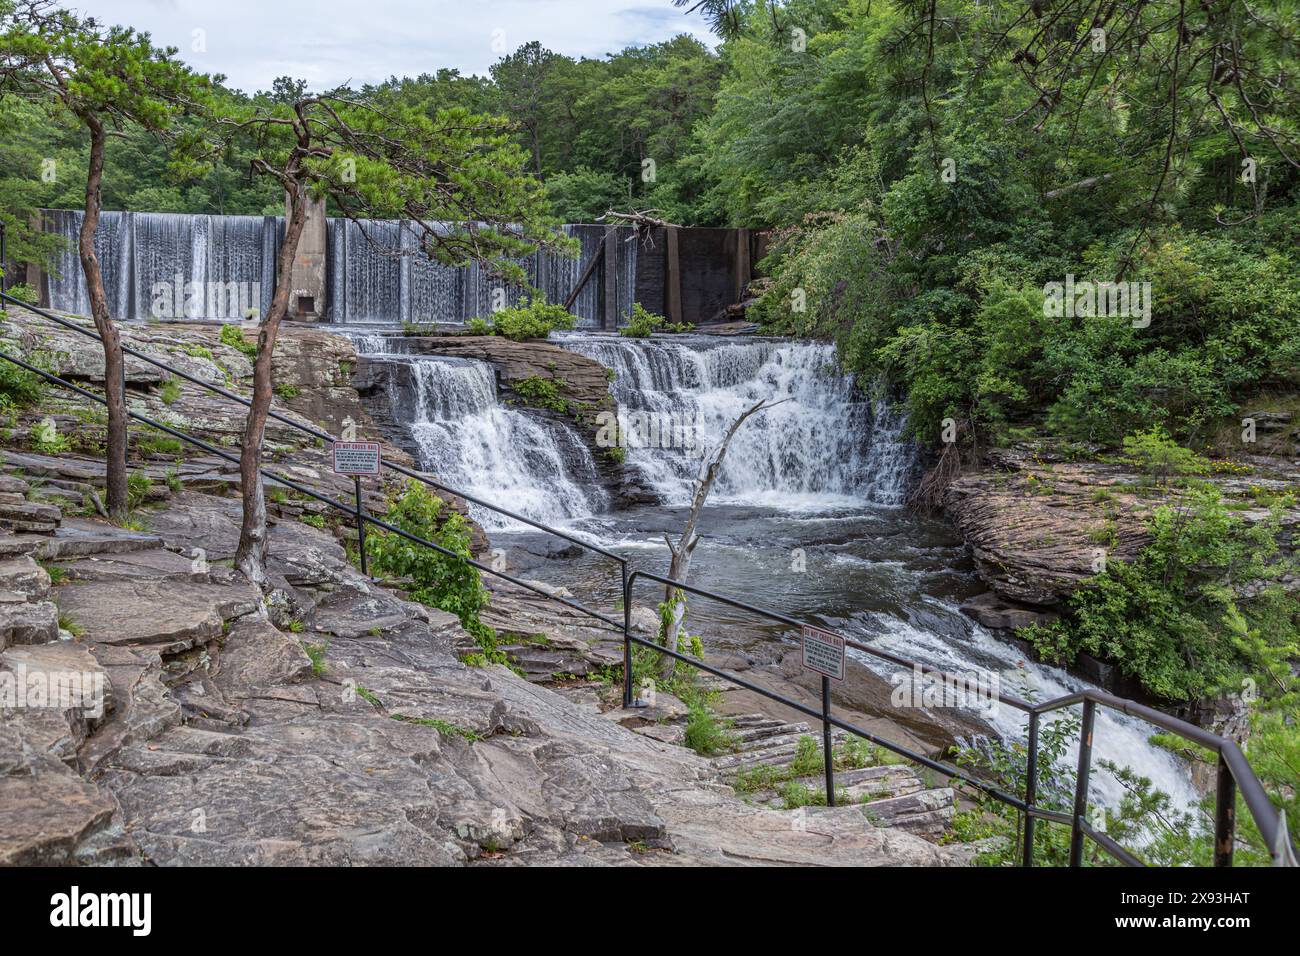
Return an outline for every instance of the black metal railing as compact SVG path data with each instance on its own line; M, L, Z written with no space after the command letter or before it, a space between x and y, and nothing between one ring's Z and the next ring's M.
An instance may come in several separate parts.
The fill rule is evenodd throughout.
M930 757L872 733L833 715L829 678L822 677L820 708L808 705L703 661L634 634L631 619L633 589L638 579L650 580L799 630L805 624L790 616L641 569L630 570L626 557L453 488L403 466L384 461L388 469L460 497L615 561L620 569L623 612L622 621L420 537L365 512L358 490L355 506L345 504L269 469L260 469L262 476L355 518L364 550L364 526L370 524L560 603L622 630L624 649L623 704L633 705L633 645L676 659L822 722L827 805L835 805L832 732L835 727L948 777L964 782L1024 814L1022 865L1033 866L1035 820L1071 826L1070 865L1081 866L1085 837L1125 865L1143 865L1140 859L1086 821L1096 707L1103 706L1143 720L1216 753L1219 759L1216 792L1214 865L1231 867L1235 842L1235 805L1239 791L1276 865L1285 865L1296 857L1281 813L1275 809L1239 747L1232 741L1144 705L1090 688L1037 705L1008 694L999 694L996 701L1028 714L1025 796L1019 797L961 768ZM1073 810L1068 814L1037 805L1038 741L1042 715L1079 704L1083 708ZM846 647L949 683L962 684L965 679L844 637ZM235 464L239 456L128 408L128 417ZM122 352L247 407L251 401L125 345ZM90 400L107 405L106 398L0 350L0 358ZM64 327L99 340L96 332L1 292L0 300L31 311ZM334 436L272 410L270 417L315 438L333 443Z
M600 546L443 483L425 474L381 458L381 467L462 499L576 545L617 563L621 581L625 581L628 571L627 559ZM250 400L230 390L214 384L123 343L123 353L158 368L214 394L247 407L251 406ZM476 561L470 561L475 567L536 593L548 597L616 628L622 626L615 618L572 599L561 597L535 585ZM46 320L96 341L102 341L97 331L1 292L0 301L28 310ZM333 443L340 439L322 430L271 408L268 417L322 442ZM343 508L357 521L359 539L364 537L364 526L367 521L390 530L397 530L364 512L359 482L356 486L354 507ZM138 415L130 414L136 419L235 462L238 457ZM72 388L85 396L103 402L100 397L8 355L0 355L53 382ZM264 475L301 493L302 485L263 470ZM312 496L338 507L338 503L312 493ZM450 554L446 549L426 541L421 543Z
M1296 856L1285 828L1285 816L1275 808L1238 746L1232 741L1147 706L1090 688L1036 705L1012 695L999 693L995 701L1025 712L1029 716L1025 796L1017 796L964 769L917 752L833 715L829 678L822 675L820 708L783 695L703 661L633 633L631 621L632 593L637 580L644 579L741 610L797 630L805 624L790 616L637 568L627 576L624 592L624 707L633 706L633 645L640 646L673 658L820 721L827 805L835 806L833 727L868 741L920 765L970 785L1024 815L1022 866L1033 866L1035 820L1041 820L1071 826L1070 866L1082 865L1085 836L1122 864L1144 866L1140 859L1087 821L1089 784L1096 708L1103 706L1146 721L1216 753L1219 759L1216 796L1214 865L1231 867L1235 842L1235 808L1238 789L1276 865L1287 865ZM1037 806L1038 740L1041 716L1079 703L1083 708L1073 809L1069 814ZM839 635L849 648L960 687L968 680Z

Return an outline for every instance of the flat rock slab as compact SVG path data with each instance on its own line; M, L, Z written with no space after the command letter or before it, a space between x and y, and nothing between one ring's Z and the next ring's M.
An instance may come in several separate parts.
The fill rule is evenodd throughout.
M111 645L178 645L191 646L221 637L224 622L256 612L261 608L261 594L254 586L245 583L207 584L176 581L115 580L72 583L53 589L61 612L84 629L84 640Z
M298 642L280 632L266 620L253 619L237 622L219 650L214 681L224 694L232 700L258 692L262 689L297 683L312 678L312 662Z
M108 523L70 517L57 532L42 543L38 553L41 558L47 560L61 560L90 555L119 554L162 547L163 541L158 535L122 529Z
M67 578L74 581L170 580L209 581L209 574L206 562L159 548L103 555L91 555L60 565Z

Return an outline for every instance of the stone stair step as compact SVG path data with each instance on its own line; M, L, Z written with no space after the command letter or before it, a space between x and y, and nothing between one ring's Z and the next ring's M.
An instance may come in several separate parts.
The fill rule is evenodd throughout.
M47 601L34 602L18 602L0 603L0 652L9 646L42 644L59 640L59 610L55 604Z
M126 530L106 523L77 518L71 518L52 536L43 542L38 553L44 560L61 560L93 555L118 554L163 547L163 539L157 535Z
M21 555L0 561L0 592L7 592L12 595L20 596L22 600L41 600L47 595L50 585L50 575L28 555Z
M55 505L31 501L0 501L0 527L19 532L52 533L57 529L62 519L62 510Z
M860 805L865 816L878 826L896 827L920 834L937 835L950 825L955 811L955 799L953 788L934 788L905 795L869 801Z
M138 579L147 580L185 580L197 582L211 581L210 565L196 563L194 559L162 548L103 554L92 554L58 565L72 581L100 581Z

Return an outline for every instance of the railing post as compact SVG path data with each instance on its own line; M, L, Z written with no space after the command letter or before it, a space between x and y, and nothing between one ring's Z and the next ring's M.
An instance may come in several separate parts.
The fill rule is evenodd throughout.
M1236 782L1224 757L1220 754L1218 766L1216 793L1216 814L1214 867L1231 867L1233 863L1235 832L1235 818Z
M1084 834L1081 825L1086 815L1088 802L1088 790L1096 703L1090 699L1084 701L1079 750L1079 756L1074 805L1070 851L1070 867L1079 867L1082 863Z
M633 680L632 647L630 639L631 619L631 599L629 575L626 560L622 560L620 564L621 571L624 615L624 632L623 636L624 656L623 708L631 708L633 701Z
M1037 782L1037 755L1039 728L1039 715L1036 711L1029 714L1028 737L1028 745L1025 796L1026 809L1022 866L1033 867L1033 860L1035 818L1032 814L1036 798Z
M826 676L821 676L822 704L823 740L827 805L831 807L835 807L834 775L832 741L832 727L829 720L831 704L830 699L830 678Z
M367 563L365 533L365 522L362 492L362 483L360 475L354 475L354 481L357 529L359 542L359 557L362 574L369 577Z

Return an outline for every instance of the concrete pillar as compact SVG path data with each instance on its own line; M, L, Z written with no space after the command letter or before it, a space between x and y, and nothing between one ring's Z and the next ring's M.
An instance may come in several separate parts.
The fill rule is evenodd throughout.
M290 301L286 318L303 321L320 321L325 317L327 288L326 281L327 246L327 226L325 201L306 198L306 217L292 268ZM289 199L286 194L285 207L286 221L290 214Z
M679 324L683 322L682 291L682 276L680 260L678 227L669 225L665 230L665 259L664 276L665 280L664 315L670 323Z
M617 227L607 224L603 239L603 303L601 315L601 329L606 330L617 330L619 323L617 285L618 281L618 236Z

